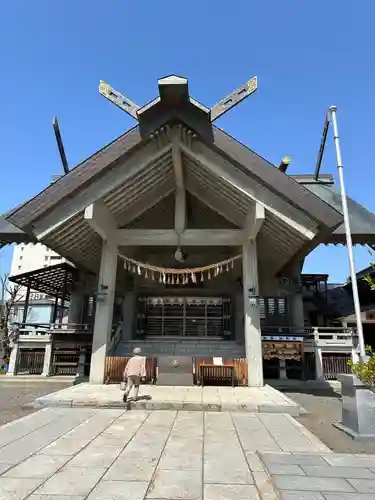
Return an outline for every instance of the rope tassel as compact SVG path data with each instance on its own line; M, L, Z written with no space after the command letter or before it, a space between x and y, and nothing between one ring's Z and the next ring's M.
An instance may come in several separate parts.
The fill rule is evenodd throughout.
M200 281L203 282L205 277L205 273L207 273L207 278L210 279L219 275L225 270L229 273L229 270L234 268L234 262L242 257L242 254L237 255L228 259L205 266L192 268L167 268L146 263L141 262L130 258L124 255L120 254L118 256L124 260L124 269L135 274L142 275L146 278L150 278L154 281L157 277L160 283L182 285L188 284L189 282L196 283L198 273L200 276Z

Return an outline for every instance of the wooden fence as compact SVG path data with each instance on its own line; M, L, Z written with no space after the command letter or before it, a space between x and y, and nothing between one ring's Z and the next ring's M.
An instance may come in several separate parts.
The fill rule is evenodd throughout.
M244 358L232 358L225 361L223 366L210 367L210 370L205 370L205 383L212 383L216 385L231 385L232 381L231 376L231 372L225 365L226 362L234 366L235 380L235 384L239 386L247 386L248 382L248 377L247 360ZM350 368L347 363L350 358L350 354L323 354L323 363L324 375L326 380L335 380L340 373L350 373ZM122 381L124 369L130 357L106 357L105 380L107 384L117 384ZM301 372L302 377L306 380L310 380L315 378L315 361L313 353L304 353L304 361ZM193 381L194 385L200 385L200 381L201 365L205 363L212 363L212 357L205 357L203 358L193 358L192 363ZM157 379L157 358L146 358L146 383L155 383Z
M336 380L338 375L352 373L348 362L352 357L348 354L323 354L323 364L324 378L327 380ZM305 380L314 380L316 376L315 363L315 358L313 353L304 353L304 360L299 370L297 370L299 374L298 378ZM247 386L248 382L248 377L247 360L244 358L234 358L229 361L235 365L235 381L237 386ZM193 360L193 376L194 384L199 384L200 365L205 362L212 362L212 358L198 358ZM218 382L228 385L229 378L224 366L219 368L215 373L213 383L220 379L220 368L222 368L222 381ZM292 372L292 367L288 365L293 362L287 360L287 372L289 378L297 378Z
M78 374L79 352L76 350L64 350L54 350L51 367L51 376L74 376Z
M16 370L17 374L41 375L43 371L44 359L44 350L36 350L20 349L19 357L18 357Z
M322 357L323 365L324 378L327 380L336 380L338 374L347 374L351 373L351 369L347 362L351 359L351 354L327 354L323 353Z
M126 365L130 358L131 357L107 357L105 367L105 375L104 379L106 384L119 384L123 379L123 373L125 369ZM157 378L157 358L146 358L146 378L145 383L155 383Z

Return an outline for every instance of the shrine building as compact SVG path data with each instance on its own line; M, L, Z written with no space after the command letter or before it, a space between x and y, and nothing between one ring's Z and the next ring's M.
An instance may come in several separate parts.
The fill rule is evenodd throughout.
M90 349L86 351L91 383L104 384L107 356L127 356L139 345L145 355L157 358L160 372L174 372L169 366L191 366L192 358L203 357L247 360L247 385L263 386L264 343L284 334L286 340L303 339L305 332L301 272L305 257L320 244L346 244L340 196L331 175L287 175L287 161L275 166L212 123L229 106L224 100L211 110L190 96L187 79L171 75L158 81L159 96L143 107L127 101L105 84L101 84L101 93L135 117L139 124L67 172L33 198L3 215L0 221L0 243L43 243L66 259L67 263L12 277L13 281L56 298L56 323L64 301L70 303L67 329L72 340L75 330L90 332ZM348 198L354 243L375 245L375 216ZM245 94L253 91L250 84L242 89ZM59 342L64 332L61 323Z

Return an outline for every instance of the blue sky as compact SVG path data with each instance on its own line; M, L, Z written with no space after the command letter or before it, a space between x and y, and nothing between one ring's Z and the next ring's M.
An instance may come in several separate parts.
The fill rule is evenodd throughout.
M172 1L78 0L19 0L2 3L0 26L1 66L0 95L1 122L0 146L0 213L36 194L62 169L53 135L52 116L58 116L69 163L73 166L133 125L132 119L101 97L98 92L99 79L103 79L141 105L147 102L157 94L156 79L171 73L187 76L191 93L208 107L254 75L258 75L259 91L216 123L276 165L285 154L292 158L290 173L310 173L314 169L326 107L332 104L338 105L338 118L348 194L371 210L375 211L372 182L375 103L373 84L375 68L373 61L375 31L373 27L375 4L372 0L363 0L359 3L339 0L304 2L299 0L227 1ZM304 271L330 273L332 282L344 280L349 274L345 247L324 247L317 250L307 259ZM330 138L321 172L337 174L333 146ZM369 256L365 249L355 248L356 269L366 267ZM1 253L0 273L9 268L11 251L9 247Z

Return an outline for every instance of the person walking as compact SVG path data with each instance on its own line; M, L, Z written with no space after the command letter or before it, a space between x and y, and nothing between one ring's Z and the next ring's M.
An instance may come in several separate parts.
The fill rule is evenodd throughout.
M127 379L127 383L123 398L124 403L126 403L128 399L137 400L141 378L146 378L146 358L143 356L141 356L141 349L137 346L133 351L133 356L129 360L125 368L123 376L124 376L124 380Z

